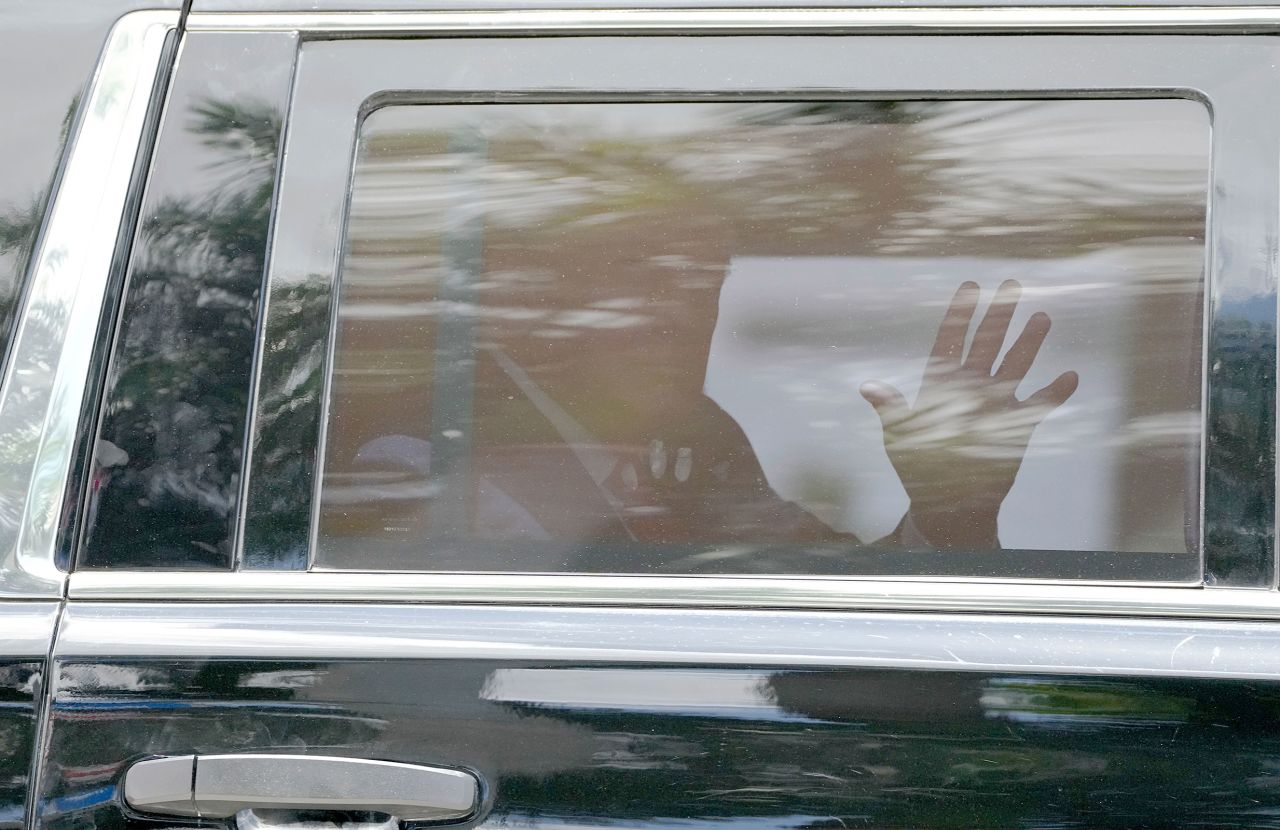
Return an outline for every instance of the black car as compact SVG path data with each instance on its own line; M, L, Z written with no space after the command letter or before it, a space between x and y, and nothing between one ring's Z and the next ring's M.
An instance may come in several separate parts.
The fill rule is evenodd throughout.
M461 827L658 830L893 827L1280 827L1280 609L1276 565L1276 339L1280 201L1280 12L1269 6L828 6L394 0L12 0L1 8L0 337L6 348L0 402L0 830Z

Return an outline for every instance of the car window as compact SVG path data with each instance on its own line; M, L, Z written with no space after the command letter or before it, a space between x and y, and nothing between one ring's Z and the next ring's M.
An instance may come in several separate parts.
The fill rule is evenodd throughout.
M845 100L394 105L375 108L359 129L341 265L315 548L320 567L667 573L845 573L914 567L896 555L922 551L1103 553L1112 573L1169 575L1172 561L1193 563L1200 552L1199 512L1205 235L1210 149L1209 112L1198 100Z
M82 568L953 577L1263 587L1274 584L1274 250L1276 109L1256 105L1276 72L1267 38L1139 35L786 35L507 37L303 37L278 20L269 31L190 31L166 106L107 377L76 562ZM241 49L270 72L220 70ZM805 58L761 64L760 54Z
M254 409L240 560L246 568L534 572L912 575L1271 585L1274 327L1268 217L1276 215L1263 140L1280 126L1255 100L1275 64L1263 39L1124 37L645 37L303 41L289 107Z

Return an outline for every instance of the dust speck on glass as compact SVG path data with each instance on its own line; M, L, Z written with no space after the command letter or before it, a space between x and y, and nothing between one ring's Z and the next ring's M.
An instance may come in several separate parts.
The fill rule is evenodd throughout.
M360 129L341 274L315 558L320 567L652 573L857 573L865 555L929 552L1105 552L1117 557L1199 554L1202 324L1210 125L1202 103L1180 99L654 103L401 104L374 110Z

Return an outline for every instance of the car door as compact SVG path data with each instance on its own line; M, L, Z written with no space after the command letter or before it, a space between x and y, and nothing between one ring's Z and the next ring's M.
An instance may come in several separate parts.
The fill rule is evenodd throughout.
M40 827L322 824L512 826L1271 826L1276 822L1277 654L1274 530L1275 225L1280 194L1274 43L1236 10L667 10L247 13L194 6L150 167L100 406L64 530L79 541L58 638L36 815Z

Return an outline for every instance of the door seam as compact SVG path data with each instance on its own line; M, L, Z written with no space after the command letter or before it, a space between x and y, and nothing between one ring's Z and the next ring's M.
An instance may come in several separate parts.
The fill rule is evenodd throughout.
M43 665L40 672L38 695L34 708L35 729L28 778L28 790L24 805L24 830L35 830L39 825L37 815L40 804L40 796L45 760L51 739L52 725L51 721L54 686L55 654L62 622L67 609L65 593L59 603Z

